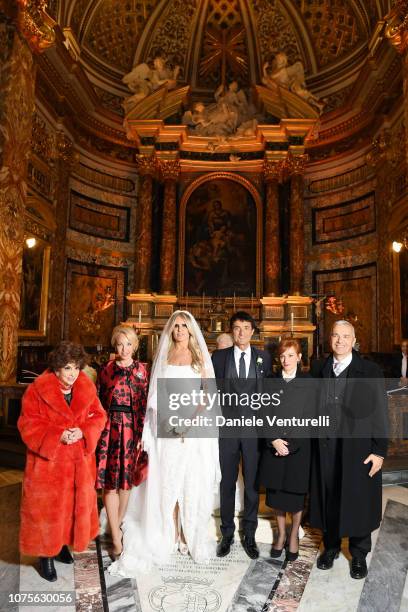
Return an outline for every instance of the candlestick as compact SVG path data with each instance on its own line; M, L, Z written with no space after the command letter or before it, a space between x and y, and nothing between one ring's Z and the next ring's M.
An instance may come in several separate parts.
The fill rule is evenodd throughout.
M253 293L251 293L251 312L252 314L253 306Z
M293 337L294 329L294 314L292 311L291 316L291 334Z
M188 308L188 297L189 295L187 290L186 295L186 300L185 309L187 312Z
M203 290L202 297L202 310L204 314L205 304L205 293Z
M233 309L235 313L236 310L236 295L234 290L233 297Z

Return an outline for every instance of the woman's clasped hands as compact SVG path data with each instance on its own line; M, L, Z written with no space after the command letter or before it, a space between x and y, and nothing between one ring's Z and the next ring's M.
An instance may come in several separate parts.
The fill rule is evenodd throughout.
M82 438L83 438L83 434L82 430L78 427L67 429L63 432L63 433L60 440L64 444L68 444L66 445L72 444L78 441Z

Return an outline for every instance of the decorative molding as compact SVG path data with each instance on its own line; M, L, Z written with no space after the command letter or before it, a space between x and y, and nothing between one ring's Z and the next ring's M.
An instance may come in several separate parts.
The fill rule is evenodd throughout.
M41 53L55 44L55 36L54 27L57 23L46 13L47 0L16 0L19 8L18 17L18 27L21 33L27 41L31 49L35 53Z
M170 160L166 161L162 160L158 160L158 167L160 174L161 179L165 182L166 181L175 181L178 179L180 172L180 162L177 160Z
M148 175L152 176L156 176L158 171L158 163L155 154L148 156L137 154L136 157L136 165L139 175L143 176Z
M401 54L407 50L408 46L408 0L395 0L395 1L391 10L385 17L385 28L384 32L386 37L394 48Z

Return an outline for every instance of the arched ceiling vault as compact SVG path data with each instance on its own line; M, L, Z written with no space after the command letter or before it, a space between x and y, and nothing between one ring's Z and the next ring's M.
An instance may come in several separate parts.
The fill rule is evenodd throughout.
M200 89L213 89L219 83L222 66L214 60L215 49L222 50L229 59L227 73L229 78L235 76L247 83L259 82L263 63L270 60L276 51L285 51L292 62L299 59L304 63L307 77L316 77L320 72L344 63L356 50L367 42L384 0L74 0L66 4L65 26L72 28L82 50L81 59L85 69L88 61L93 71L110 76L116 75L116 85L119 85L121 77L137 63L151 59L154 54L160 52L183 63L184 81Z

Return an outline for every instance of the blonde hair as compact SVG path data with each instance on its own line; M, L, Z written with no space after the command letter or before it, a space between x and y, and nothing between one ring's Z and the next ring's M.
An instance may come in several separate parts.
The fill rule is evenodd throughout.
M124 325L119 325L114 328L112 332L111 341L111 345L116 349L119 334L123 334L132 344L134 352L138 349L139 343L139 339L134 329L131 325L127 325L123 324Z
M174 347L173 332L175 321L178 317L182 318L185 323L186 323L189 334L188 348L192 356L192 369L199 373L203 368L203 357L193 330L191 315L188 311L176 310L171 316L169 320L169 335L170 333L167 360L169 359L170 354Z

